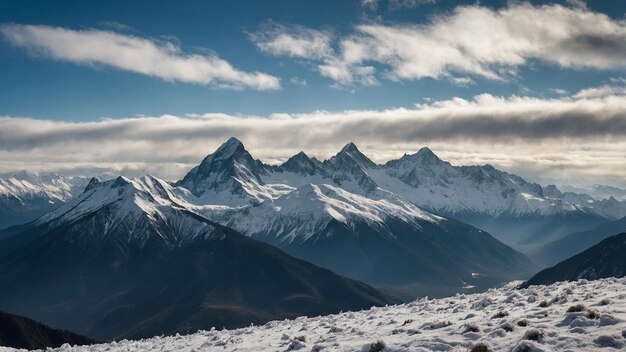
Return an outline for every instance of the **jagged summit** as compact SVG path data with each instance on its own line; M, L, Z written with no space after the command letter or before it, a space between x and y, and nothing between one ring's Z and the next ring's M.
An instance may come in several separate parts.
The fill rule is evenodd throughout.
M226 159L231 157L237 154L244 153L248 153L244 146L242 142L238 139L234 137L231 137L216 150L212 155L214 160Z
M175 184L178 186L182 186L186 188L196 195L200 196L209 191L219 192L226 191L238 194L244 194L249 187L258 188L264 184L260 177L267 173L264 164L253 158L238 139L231 137L228 141L223 144L213 153L207 156L199 165L194 168L180 181Z
M285 171L303 175L325 175L326 172L323 170L321 162L314 158L310 158L307 154L302 151L297 154L293 156L283 163L279 168L280 171Z
M207 239L217 230L214 226L178 204L171 196L176 192L168 183L150 175L139 178L130 179L122 176L106 181L92 181L86 191L75 199L37 219L33 224L45 228L68 227L64 238L71 238L84 244L85 248L95 248L106 243L117 243L118 254L127 255L131 250L142 249L146 246L157 246L161 248L169 248L183 245L199 239Z
M92 177L87 185L84 190L84 192L88 191L96 187L102 183L102 181L97 177Z
M337 165L355 163L362 169L375 168L377 165L361 152L354 143L350 142L343 147L340 152L327 161L328 163Z
M360 152L356 145L352 142L348 142L341 150L341 152L349 153L350 152Z
M368 170L377 168L377 165L366 156L358 150L355 144L351 142L346 145L338 154L323 162L323 166L329 172L330 176L335 183L339 185L345 185L349 183L356 183L362 190L371 191L376 189L377 185L368 174Z
M416 165L424 166L425 165L441 165L450 166L450 164L440 159L430 148L426 147L422 147L419 151L413 154L404 154L400 159L388 161L386 165L390 166L407 165L411 166Z
M427 147L422 147L417 153L417 155L432 157L436 157L435 153L429 148Z

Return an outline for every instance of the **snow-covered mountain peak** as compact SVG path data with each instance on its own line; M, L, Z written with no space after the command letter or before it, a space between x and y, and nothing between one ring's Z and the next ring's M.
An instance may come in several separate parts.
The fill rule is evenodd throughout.
M266 166L253 158L240 141L233 137L219 147L216 151L205 158L199 165L195 167L180 181L176 185L185 187L198 197L207 194L224 193L237 196L241 201L245 202L250 199L259 201L267 196L261 176L267 174Z
M100 178L96 177L92 177L86 187L84 191L88 191L96 187L103 182L102 181Z
M241 141L234 137L231 137L216 150L213 154L213 160L218 160L227 159L239 154L244 153L248 153Z
M297 154L293 156L286 161L278 167L278 170L282 171L295 173L301 175L323 175L327 172L322 168L322 163L315 158L311 158L302 151Z
M437 167L443 169L451 167L450 163L441 160L432 150L427 147L423 147L417 152L413 154L404 154L400 159L388 161L385 166L398 169L427 168Z
M69 201L82 192L89 181L88 177L72 176L63 176L56 174L37 174L23 171L9 175L5 178L0 178L0 228L12 225L29 222L64 203Z
M430 148L426 147L422 147L415 155L420 157L424 159L433 159L440 160L437 156Z
M357 147L353 142L348 142L341 150L341 152L347 153L354 152L360 152Z
M348 187L351 191L358 189L362 190L366 192L371 192L377 188L377 184L371 178L368 174L369 170L377 169L377 165L361 152L358 149L353 143L348 143L338 154L323 162L323 166L328 172L332 181L336 184L344 187Z
M80 196L36 220L34 225L55 228L61 226L69 226L72 230L67 232L77 240L99 246L97 243L110 240L117 244L123 243L121 250L126 251L130 245L142 247L150 240L159 242L166 247L177 246L199 238L208 238L215 229L213 225L179 204L180 200L176 195L182 193L168 183L153 176L148 175L140 178L130 179L122 176L102 182L93 182ZM83 233L91 235L86 237Z
M349 163L353 162L363 169L375 168L376 164L372 161L360 151L354 143L350 142L343 147L340 152L327 161L331 164L338 166Z

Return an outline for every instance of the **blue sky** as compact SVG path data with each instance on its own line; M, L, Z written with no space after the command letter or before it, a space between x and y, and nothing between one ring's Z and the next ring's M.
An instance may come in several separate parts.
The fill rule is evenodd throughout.
M2 1L0 8L0 23L56 26L75 30L98 29L140 37L177 41L184 52L191 53L211 50L240 70L266 72L281 79L281 89L268 91L223 89L202 85L167 81L102 65L80 65L29 55L27 51L4 41L0 42L0 75L5 84L0 85L0 114L5 115L70 120L92 120L104 117L215 112L234 114L267 114L279 112L296 113L316 110L379 109L402 106L409 107L428 98L439 100L457 96L467 98L486 92L498 95L554 96L553 88L576 91L589 86L599 85L617 73L610 70L585 70L556 67L551 63L536 62L519 68L519 78L503 82L473 77L474 85L457 85L445 79L427 78L395 81L380 79L378 85L333 88L333 81L318 74L313 65L262 53L250 39L248 33L256 31L269 20L284 24L331 30L339 36L351 33L354 26L362 23L411 24L426 23L431 16L450 12L459 4L476 4L476 1L441 1L419 5L412 8L390 9L386 2L381 2L375 10L365 7L358 1L118 1L95 2L75 1ZM623 18L624 8L616 1L591 1L587 7L615 18ZM496 8L506 6L507 1L482 1L481 5ZM291 81L306 82L306 87Z
M621 1L604 0L520 1L376 0L328 1L0 1L0 171L109 170L121 173L153 173L173 180L232 135L242 139L255 156L269 162L279 162L301 150L323 159L351 140L375 160L382 162L427 145L453 164L491 164L539 181L588 185L598 183L626 186L626 8Z

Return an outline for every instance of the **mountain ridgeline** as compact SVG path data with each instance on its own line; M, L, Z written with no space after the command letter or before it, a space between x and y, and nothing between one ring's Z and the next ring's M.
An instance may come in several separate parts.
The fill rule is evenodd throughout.
M263 323L269 320L334 313L344 310L357 310L397 302L367 285L340 276L288 255L276 248L248 238L231 229L217 224L175 203L170 196L169 184L149 176L133 181L122 177L112 180L93 184L78 198L32 223L21 232L4 241L3 245L27 235L30 239L0 259L0 307L5 310L29 316L52 326L64 328L99 339L135 338L224 327L230 328Z
M121 176L107 181L81 179L83 193L73 191L34 221L0 230L0 309L25 315L48 324L99 339L134 338L223 327L232 328L303 315L315 315L361 309L398 302L395 297L431 296L482 290L515 279L524 279L539 270L526 256L510 246L521 248L560 239L574 228L587 228L626 215L626 204L613 199L595 200L585 195L561 192L555 187L543 187L489 166L453 166L425 148L382 165L374 163L351 142L328 160L321 161L300 152L281 165L268 165L254 158L239 140L231 138L175 183L152 176L130 179ZM11 190L12 194L31 194ZM487 229L497 230L493 237Z

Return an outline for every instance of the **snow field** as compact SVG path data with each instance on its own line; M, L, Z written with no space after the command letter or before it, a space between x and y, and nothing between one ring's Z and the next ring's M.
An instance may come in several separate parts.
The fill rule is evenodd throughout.
M334 315L270 322L262 326L253 326L232 330L213 329L184 336L179 335L153 338L136 341L122 341L90 346L73 347L66 345L52 351L107 351L111 352L124 351L284 351L291 350L314 351L470 351L474 352L495 351L533 352L548 351L616 351L626 347L626 279L611 278L595 281L564 282L548 286L535 286L519 291L514 283L479 294L460 295L439 299L422 298L407 304L375 308L357 312L347 312Z

